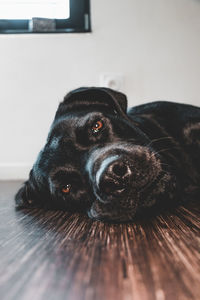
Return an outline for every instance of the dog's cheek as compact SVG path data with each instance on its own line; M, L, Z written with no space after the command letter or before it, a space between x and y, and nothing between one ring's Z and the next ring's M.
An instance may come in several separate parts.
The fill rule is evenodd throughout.
M180 186L177 182L177 179L175 175L168 173L166 173L163 177L152 190L148 190L141 194L141 198L142 200L138 209L151 207L156 204L162 203L164 205L162 206L167 205L171 203L177 202L179 198L181 193Z

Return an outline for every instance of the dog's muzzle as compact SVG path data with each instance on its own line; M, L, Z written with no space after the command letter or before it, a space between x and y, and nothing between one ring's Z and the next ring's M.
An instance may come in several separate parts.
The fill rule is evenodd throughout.
M121 203L127 200L131 191L133 195L139 192L154 181L161 172L161 166L159 160L151 150L147 148L147 147L123 144L112 147L108 147L97 150L93 152L89 160L87 167L89 173L90 181L96 196L100 202L107 203L113 201L117 201Z

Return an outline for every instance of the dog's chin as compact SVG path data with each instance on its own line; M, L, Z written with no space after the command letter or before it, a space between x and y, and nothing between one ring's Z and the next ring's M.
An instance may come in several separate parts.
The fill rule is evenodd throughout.
M88 215L91 219L109 222L128 222L133 220L136 214L139 200L138 195L137 193L133 193L129 189L129 193L126 189L116 196L112 195L106 197L105 195L103 196L98 194L98 196L88 211Z
M133 221L136 214L137 206L129 208L121 207L116 207L109 203L110 204L105 204L98 202L100 201L95 201L89 211L87 212L89 217L94 220L108 222L116 223L120 222L128 222Z
M114 203L123 203L127 202L126 199L127 199L129 194L130 194L130 190L126 187L127 188L123 187L119 189L118 189L116 193L114 191L113 193L109 195L104 193L104 191L98 190L95 191L95 196L98 201L105 204Z

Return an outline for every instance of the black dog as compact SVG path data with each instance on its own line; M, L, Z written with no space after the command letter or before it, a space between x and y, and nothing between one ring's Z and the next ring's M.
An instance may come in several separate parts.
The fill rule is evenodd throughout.
M124 94L105 88L80 88L68 94L58 108L45 145L40 154L30 173L29 179L19 191L16 196L16 204L21 207L28 206L44 206L55 207L72 211L82 210L87 211L89 216L95 219L117 221L125 221L132 220L136 213L158 203L164 204L169 202L174 203L185 199L198 192L200 187L200 108L188 105L166 102L155 102L134 107L127 111L127 100Z

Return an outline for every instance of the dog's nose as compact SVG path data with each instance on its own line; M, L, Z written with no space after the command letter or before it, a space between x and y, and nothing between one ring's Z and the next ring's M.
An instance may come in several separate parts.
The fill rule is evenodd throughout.
M119 160L115 162L111 165L111 173L112 173L117 176L120 177L122 177L126 175L129 171L127 165L122 161Z
M96 175L96 180L97 186L101 193L103 193L107 195L113 195L117 196L122 194L127 189L130 177L131 177L132 172L128 162L121 157L114 156L112 157L106 158L101 164L101 166Z

